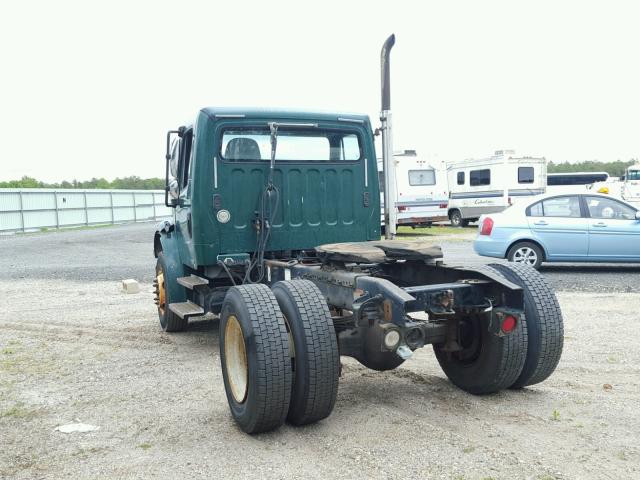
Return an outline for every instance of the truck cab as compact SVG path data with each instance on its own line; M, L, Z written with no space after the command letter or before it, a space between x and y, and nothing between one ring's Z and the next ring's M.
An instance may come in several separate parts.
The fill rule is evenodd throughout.
M263 208L271 209L269 251L303 251L324 243L375 240L380 238L380 208L373 134L369 118L362 115L277 110L202 108L193 123L183 126L169 134L167 158L169 159L167 205L175 208L174 228L178 238L177 247L181 263L190 270L210 270L218 265L220 259L243 261L256 249L256 228ZM271 124L277 128L277 154L271 166ZM270 181L273 188L266 194L265 187Z

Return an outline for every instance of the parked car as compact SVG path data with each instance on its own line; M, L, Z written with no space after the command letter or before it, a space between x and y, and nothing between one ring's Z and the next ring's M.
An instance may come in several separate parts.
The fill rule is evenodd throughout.
M605 195L593 194L575 194L559 195L547 194L525 202L517 203L503 212L480 217L479 232L473 247L479 255L506 259L513 262L528 264L537 269L544 262L640 262L640 211L628 203Z

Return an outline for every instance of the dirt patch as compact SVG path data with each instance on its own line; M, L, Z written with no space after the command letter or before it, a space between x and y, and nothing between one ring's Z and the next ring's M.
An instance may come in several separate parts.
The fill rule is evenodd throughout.
M566 321L565 353L556 373L543 384L519 391L509 391L478 398L454 388L446 379L429 348L420 351L396 371L378 373L366 369L353 360L344 358L337 405L331 417L315 425L299 428L286 425L275 432L250 438L237 429L228 412L219 365L217 320L194 321L187 333L168 335L159 331L149 283L143 285L140 295L121 294L118 282L68 282L26 279L0 283L0 288L10 300L0 320L0 429L3 447L0 451L0 477L5 478L249 478L446 478L450 479L513 478L638 478L640 471L640 356L635 339L640 316L637 312L640 294L559 294ZM66 434L55 431L56 426L77 422L100 426L98 432Z

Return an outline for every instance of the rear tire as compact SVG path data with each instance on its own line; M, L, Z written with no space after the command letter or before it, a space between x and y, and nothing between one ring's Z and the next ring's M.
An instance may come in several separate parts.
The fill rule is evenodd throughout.
M161 327L164 331L169 333L183 331L187 328L188 323L188 319L181 318L169 309L169 305L172 300L166 287L167 282L176 281L167 275L168 270L164 256L161 251L158 254L156 268L156 277L154 281L154 286L159 319Z
M462 389L473 394L490 394L511 387L521 374L527 357L528 334L526 322L519 322L515 330L506 336L498 336L489 332L490 316L484 315L476 317L471 317L460 322L458 343L463 347L463 351L448 353L442 350L442 345L433 345L436 357L442 369L452 383Z
M544 254L541 248L536 244L529 242L518 242L510 248L507 254L507 258L509 262L513 262L515 264L527 265L535 269L539 269L544 259Z
M292 354L293 382L291 400L287 420L297 426L316 422L329 416L334 408L337 396L340 367L340 358L337 340L333 324L326 301L317 286L308 280L296 280L292 281L280 281L273 286L273 291L290 331L290 343L293 342Z
M527 357L521 374L510 387L516 389L542 382L550 376L558 365L563 349L563 317L555 294L542 275L526 265L514 264L503 265L499 264L490 265L510 281L522 287L524 291L525 309L525 316L528 333L528 342Z
M274 294L265 284L250 284L230 288L226 295L223 303L220 324L220 355L226 394L231 412L234 419L243 431L250 434L271 431L284 423L289 407L292 382L288 335L283 317Z

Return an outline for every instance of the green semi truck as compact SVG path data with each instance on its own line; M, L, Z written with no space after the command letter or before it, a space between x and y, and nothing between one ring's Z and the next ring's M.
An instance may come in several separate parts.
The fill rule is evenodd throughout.
M368 368L381 371L397 368L417 349L430 344L444 372L455 385L473 394L486 394L509 388L521 388L543 381L553 372L562 353L563 319L554 293L535 270L517 265L495 265L477 268L445 265L440 247L424 241L405 242L393 239L394 205L385 205L386 240L381 240L379 185L373 129L368 116L355 114L263 109L202 108L192 122L167 133L166 204L174 209L174 219L160 224L154 238L156 303L161 326L167 333L186 330L190 318L210 313L220 316L220 356L226 394L233 419L245 432L256 433L275 429L285 421L298 425L313 423L330 415L337 397L341 355L353 357ZM382 131L386 198L395 198L393 183L389 70L389 54L395 40L392 35L382 47Z

